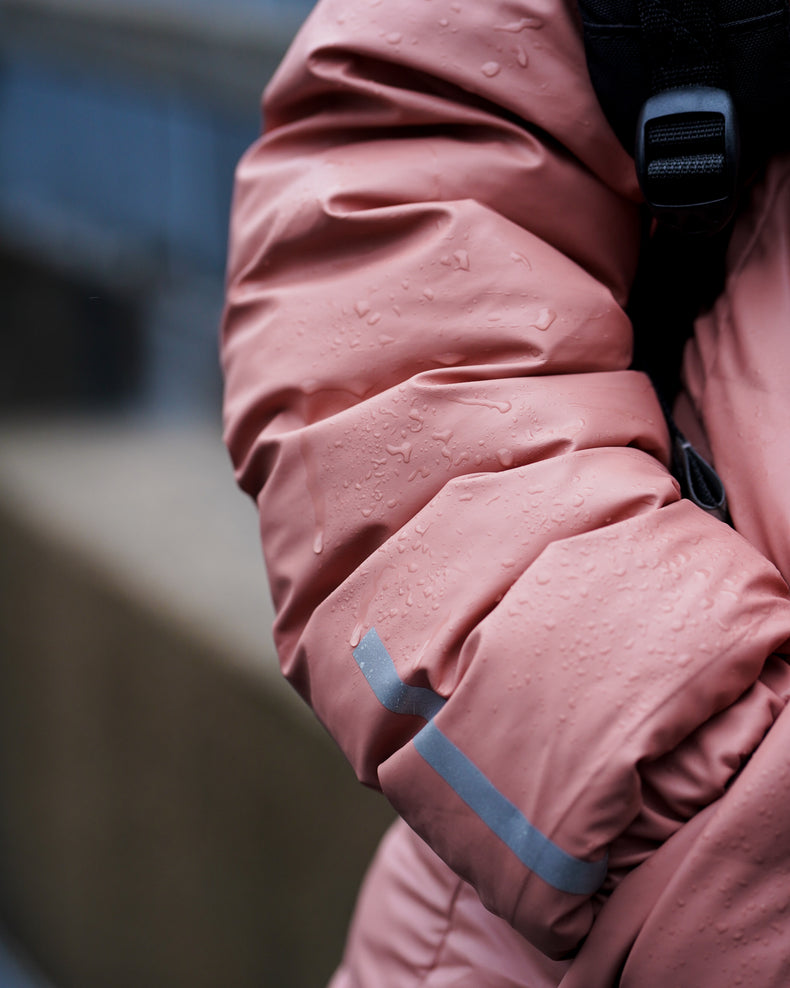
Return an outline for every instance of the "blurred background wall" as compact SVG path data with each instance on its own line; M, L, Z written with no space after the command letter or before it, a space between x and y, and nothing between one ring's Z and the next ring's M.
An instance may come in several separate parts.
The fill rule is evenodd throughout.
M0 984L5 988L241 988L321 986L336 963L359 878L390 813L378 796L363 791L335 749L280 678L270 638L271 613L253 509L236 490L220 438L217 339L233 168L259 130L259 94L311 4L306 0L0 0Z

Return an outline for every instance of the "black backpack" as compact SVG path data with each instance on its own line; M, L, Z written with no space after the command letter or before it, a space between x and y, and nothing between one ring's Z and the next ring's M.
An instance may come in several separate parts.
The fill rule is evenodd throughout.
M709 512L726 519L726 499L722 481L679 432L668 409L679 387L682 350L698 313L712 303L723 287L724 255L741 191L760 170L771 153L790 146L790 5L787 0L579 0L588 68L602 108L623 146L635 157L639 180L648 208L642 257L628 308L635 328L634 366L649 372L663 405L673 443L673 469L684 494Z
M691 233L710 233L722 229L733 215L740 187L771 153L790 144L790 4L783 0L579 0L589 72L602 107L620 141L636 159L640 184L654 214L665 225Z

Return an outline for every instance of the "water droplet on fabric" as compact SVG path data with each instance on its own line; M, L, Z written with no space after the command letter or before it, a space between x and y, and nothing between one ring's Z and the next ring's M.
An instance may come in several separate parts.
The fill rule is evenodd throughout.
M393 456L400 456L404 463L408 463L411 457L412 449L412 443L405 441L399 446L389 444L385 446L386 452Z
M420 432L424 426L424 420L420 412L415 409L411 409L408 414L408 418L410 419L410 432L415 433Z
M501 414L505 414L512 409L512 404L508 401L496 401L491 399L477 398L469 398L458 396L453 396L449 399L460 404L484 407L496 410Z
M539 30L545 25L543 19L535 16L521 18L520 20L496 27L495 30L511 33L518 33L526 29Z
M409 475L407 479L409 482L413 482L415 480L419 477L423 479L427 479L430 475L430 470L427 466L423 465L423 466L415 470Z
M537 330L544 331L548 330L556 319L556 312L549 308L542 308L539 313L537 320L532 324Z
M481 70L484 76L491 78L496 76L501 71L501 67L499 63L495 61L489 61L482 66Z
M451 366L460 363L464 358L464 354L460 353L451 353L437 354L434 358L436 362L445 366Z

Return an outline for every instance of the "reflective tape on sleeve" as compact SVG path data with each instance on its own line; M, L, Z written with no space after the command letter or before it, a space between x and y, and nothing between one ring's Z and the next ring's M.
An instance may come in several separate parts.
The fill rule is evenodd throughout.
M519 809L504 796L493 784L439 729L432 721L414 737L414 745L419 753L469 807L510 849L527 868L553 887L564 892L581 895L590 895L597 891L605 878L607 867L607 858L594 862L586 862L565 852L529 822Z
M607 857L591 863L570 855L532 825L520 810L498 790L482 771L436 726L433 719L447 701L431 689L407 685L401 680L391 657L375 629L371 629L353 651L353 656L380 703L393 713L415 715L427 720L426 726L413 738L413 744L420 755L457 795L516 856L524 866L559 891L581 895L591 895L602 885L607 870Z
M417 715L429 721L441 709L445 702L435 691L426 688L407 685L400 679L392 659L375 629L371 629L352 653L356 661L380 703L393 713Z

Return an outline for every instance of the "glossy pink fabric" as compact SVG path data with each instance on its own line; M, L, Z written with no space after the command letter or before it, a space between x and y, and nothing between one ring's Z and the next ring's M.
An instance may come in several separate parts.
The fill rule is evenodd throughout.
M364 899L383 905L358 917L338 985L543 985L547 976L572 986L720 986L735 968L746 986L787 984L781 939L788 896L786 718L781 716L790 687L784 653L790 632L789 462L783 452L788 411L788 161L777 160L744 215L733 245L726 294L700 327L688 357L688 422L708 439L731 496L737 533L681 499L666 466L668 436L648 380L629 370L632 331L623 311L638 252L637 194L631 163L607 128L587 78L574 7L551 0L323 0L302 32L266 94L267 133L239 165L234 205L223 350L226 379L226 437L242 486L256 499L277 617L275 635L284 671L340 744L362 781L380 788L429 849L398 830L381 855ZM528 870L421 757L411 741L424 721L385 710L354 661L353 648L375 626L403 681L448 698L435 724L529 821L567 853L589 862L610 855L606 885L593 896L560 892ZM457 964L447 966L438 944L421 950L421 921L385 922L387 901L402 920L422 895L453 904L431 889L464 888ZM412 847L412 872L386 864L399 848ZM547 968L533 949L574 961ZM500 971L489 959L516 951ZM433 952L430 982L422 958Z
M568 967L567 962L549 960L503 920L484 908L473 888L455 875L401 820L388 832L370 869L360 896L346 951L348 962L336 975L329 988L355 988L385 984L390 988L419 985L423 988L516 988L528 983L531 988L554 988Z

